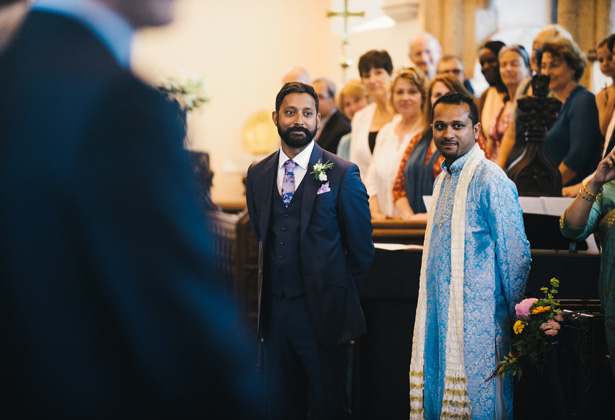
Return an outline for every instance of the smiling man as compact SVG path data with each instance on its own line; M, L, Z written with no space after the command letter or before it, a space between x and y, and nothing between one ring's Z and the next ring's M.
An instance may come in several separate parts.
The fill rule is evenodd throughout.
M512 377L487 381L501 359L509 352L509 333L515 305L523 296L530 264L530 254L515 186L498 166L486 159L476 143L480 130L477 107L469 96L456 93L447 93L436 101L433 108L433 128L435 145L444 157L443 170L435 182L426 231L410 371L410 390L411 418L450 418L513 419L512 404Z
M366 190L360 179L358 167L321 148L313 140L320 119L318 97L313 88L302 83L286 83L277 95L276 108L272 116L282 140L280 150L250 167L247 177L246 193L249 215L259 246L259 336L264 338L267 399L271 419L306 419L308 387L313 398L312 407L320 419L352 419L346 390L347 382L348 342L365 332L365 319L359 302L358 289L371 265L374 253L371 221Z

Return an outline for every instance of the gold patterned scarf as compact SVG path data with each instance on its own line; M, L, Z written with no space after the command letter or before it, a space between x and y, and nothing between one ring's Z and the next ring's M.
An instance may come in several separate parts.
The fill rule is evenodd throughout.
M451 225L451 277L449 289L448 326L446 341L446 362L443 400L441 414L441 419L472 419L471 401L467 389L464 357L463 296L465 244L465 220L467 195L469 184L484 154L480 148L475 146L469 153L470 155L461 172L454 198ZM409 375L410 387L410 420L425 420L424 404L424 381L426 310L427 305L426 282L426 270L429 254L429 248L436 210L444 177L444 173L436 181L430 207L424 243L420 276L419 297L415 321L411 362Z

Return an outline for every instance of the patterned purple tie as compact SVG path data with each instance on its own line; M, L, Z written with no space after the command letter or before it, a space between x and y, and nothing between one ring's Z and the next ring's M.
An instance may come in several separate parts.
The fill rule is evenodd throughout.
M282 191L281 195L284 203L287 208L291 201L293 195L295 191L295 179L294 170L296 166L295 162L291 160L287 160L284 164L285 168L285 171L282 183Z

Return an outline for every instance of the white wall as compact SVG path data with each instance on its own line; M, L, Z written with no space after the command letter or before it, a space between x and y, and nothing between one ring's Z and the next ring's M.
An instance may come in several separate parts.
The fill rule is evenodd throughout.
M328 76L340 87L343 79L339 61L341 54L342 30L341 19L326 19L326 10L341 10L344 4L339 0L179 0L175 22L170 27L140 32L134 47L134 70L151 83L180 69L186 73L204 76L212 101L189 117L189 132L193 149L209 151L215 176L212 194L216 202L230 202L243 200L242 174L225 172L231 165L246 170L249 161L260 158L247 155L241 141L242 126L248 117L258 110L273 111L276 94L281 86L282 70L292 65L303 65L312 77ZM348 73L352 77L357 77L356 64L360 55L369 49L388 49L392 56L396 67L408 65L407 42L411 35L412 23L406 23L392 28L350 35L351 53L354 64ZM377 1L351 0L351 10L364 10L362 6L369 6L370 11L366 19L352 18L351 24L363 23L381 14Z

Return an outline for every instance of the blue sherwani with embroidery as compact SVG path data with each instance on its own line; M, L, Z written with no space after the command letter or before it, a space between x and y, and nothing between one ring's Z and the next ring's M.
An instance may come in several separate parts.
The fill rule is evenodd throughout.
M490 161L482 159L469 185L466 203L463 310L464 324L464 356L469 395L472 403L473 419L493 419L495 407L495 380L484 382L493 372L496 366L496 348L500 359L509 352L510 331L515 304L522 299L530 267L530 246L526 238L522 216L515 185L511 182L502 170ZM437 204L432 233L426 274L427 282L427 317L425 349L425 419L439 419L443 397L449 294L451 268L451 220L454 198L460 174L471 153L467 153L453 162L449 169L443 162L444 170L439 176L444 178ZM512 379L510 375L504 381L504 399L507 419L512 419Z

